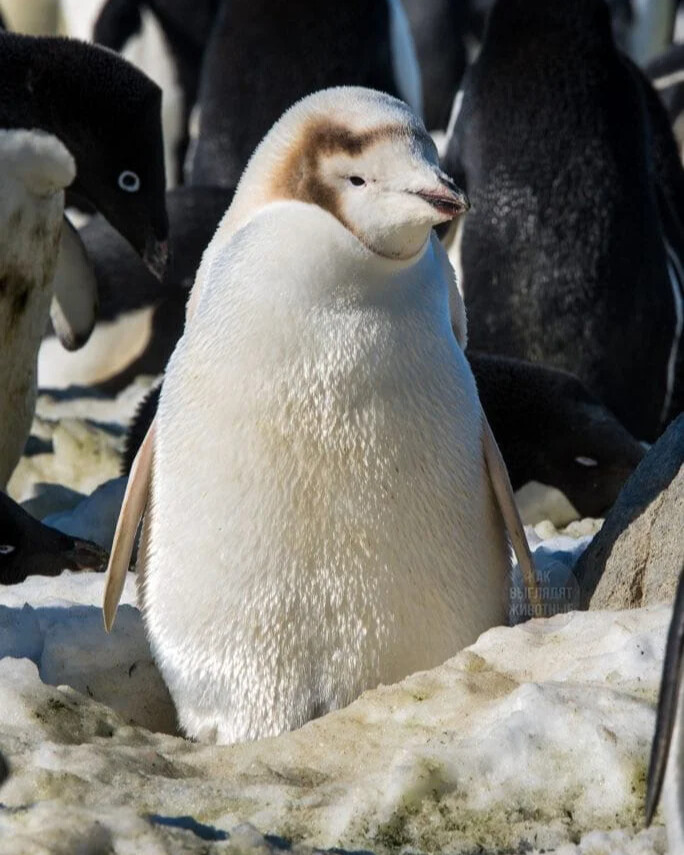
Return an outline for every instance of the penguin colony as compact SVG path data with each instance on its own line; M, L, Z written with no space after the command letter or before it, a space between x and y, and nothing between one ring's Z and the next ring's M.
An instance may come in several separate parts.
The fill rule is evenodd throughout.
M182 96L177 137L162 137L161 89L113 52L73 40L0 32L0 326L0 486L5 486L26 442L35 406L41 338L56 382L64 371L53 341L81 350L79 382L118 392L142 372L164 373L164 383L143 407L128 440L129 483L110 559L104 618L110 627L142 519L137 561L140 597L150 642L188 736L225 743L275 734L350 702L364 689L440 663L505 617L510 537L535 592L531 563L510 491L534 479L560 488L583 514L604 514L644 450L684 408L684 178L680 156L681 50L670 46L676 4L594 0L405 1L348 2L326 11L317 3L270 0L106 0L93 22L92 38L117 51L156 26ZM0 509L0 583L13 583L31 573L102 564L103 556L87 544L61 539L2 494ZM676 704L681 645L681 589L668 650L649 794L649 814L654 810L669 748L668 804L681 804L681 700ZM154 319L144 348L126 351L126 323L141 310ZM112 329L117 355L87 345L92 329ZM97 214L79 231L63 215L68 204ZM440 141L441 164L425 126Z

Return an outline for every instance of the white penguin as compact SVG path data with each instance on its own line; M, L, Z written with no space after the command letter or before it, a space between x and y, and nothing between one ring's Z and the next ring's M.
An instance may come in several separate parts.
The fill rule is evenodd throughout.
M185 331L168 365L157 416L134 463L113 546L105 595L105 625L111 628L138 521L150 492L138 556L141 603L152 649L175 702L181 727L192 737L226 743L278 734L354 700L364 690L440 664L491 626L505 622L510 559L502 520L484 458L495 468L494 485L507 514L514 514L510 488L480 405L473 377L464 355L465 317L451 267L431 227L465 211L468 200L439 168L436 149L423 125L403 102L371 90L344 87L321 91L300 101L279 120L257 148L240 181L234 200L204 255L189 304ZM517 517L514 535L525 540Z
M663 805L670 853L684 853L684 570L680 577L667 641L659 699L656 726L652 747L648 778L646 805L646 824L650 825L663 789Z
M87 338L94 322L97 296L94 275L75 231L64 218L64 190L76 176L73 157L56 137L42 132L23 130L0 130L0 319L0 489L4 487L19 459L28 436L35 407L38 351L50 315L61 341L69 348L77 347Z

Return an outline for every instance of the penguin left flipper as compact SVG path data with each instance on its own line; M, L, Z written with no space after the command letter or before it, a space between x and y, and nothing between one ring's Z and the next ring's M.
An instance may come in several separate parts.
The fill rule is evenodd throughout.
M136 534L148 500L151 478L155 423L154 419L134 460L123 500L115 532L106 573L105 591L103 605L103 612L105 628L108 633L112 628L123 589L133 549Z
M656 727L653 740L647 780L646 807L646 826L650 825L657 807L664 779L677 711L680 684L684 676L681 671L684 657L684 571L680 577L667 641L657 713Z
M78 349L87 342L95 323L98 304L97 283L93 267L79 233L66 217L63 217L60 249L53 281L54 292L50 309L50 316L55 331L62 345L69 350Z
M483 410L482 415L483 437L483 449L485 461L493 491L518 561L529 602L533 604L539 600L539 590L532 557L519 513L516 506L513 491L504 461L486 416Z

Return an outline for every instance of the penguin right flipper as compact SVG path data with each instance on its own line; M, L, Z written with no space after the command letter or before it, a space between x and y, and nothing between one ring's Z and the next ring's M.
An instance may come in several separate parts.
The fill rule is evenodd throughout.
M123 500L113 540L106 576L103 610L105 629L109 632L112 628L123 589L133 550L135 538L147 503L151 481L155 422L153 421L142 443L133 463Z
M670 745L674 728L684 660L684 571L679 580L667 642L658 705L655 734L653 740L647 782L646 805L645 809L647 827L651 822L658 804L666 769Z
M74 350L84 345L90 336L95 323L98 304L97 283L93 267L79 233L66 217L63 217L60 249L53 281L54 292L51 304L50 315L53 326L60 341L68 350Z

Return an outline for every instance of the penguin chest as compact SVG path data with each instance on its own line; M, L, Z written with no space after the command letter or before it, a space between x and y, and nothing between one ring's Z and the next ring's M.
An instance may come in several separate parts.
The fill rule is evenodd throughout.
M61 205L53 206L51 201L38 208L8 204L7 198L0 208L0 347L2 351L0 362L0 411L3 415L0 437L0 469L9 468L4 477L8 477L20 454L31 423L35 402L38 349L47 324L51 295L51 283L58 253L61 222ZM4 483L1 471L0 482Z

